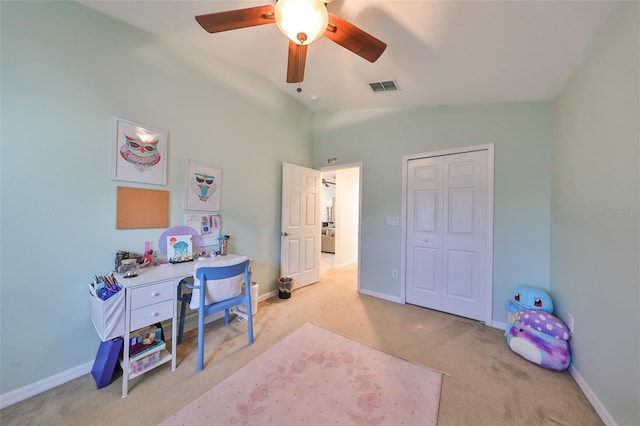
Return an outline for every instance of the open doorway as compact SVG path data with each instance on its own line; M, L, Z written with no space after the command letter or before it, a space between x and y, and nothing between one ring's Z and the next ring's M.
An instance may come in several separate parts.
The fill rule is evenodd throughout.
M329 270L335 268L335 231L336 227L335 220L335 212L334 207L336 204L336 171L330 171L321 173L321 179L322 183L321 190L320 215L322 223L321 240L321 245L320 274Z
M320 206L321 210L322 231L321 240L321 273L336 268L343 268L357 264L359 257L360 198L360 173L361 169L359 164L354 164L328 169L320 169L322 181Z

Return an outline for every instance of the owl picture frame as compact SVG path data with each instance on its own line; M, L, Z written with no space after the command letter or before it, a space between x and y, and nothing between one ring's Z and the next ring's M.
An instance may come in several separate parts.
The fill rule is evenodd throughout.
M166 185L168 131L155 128L138 123L114 117L115 125L115 138L113 154L113 179L125 181L161 185Z
M220 212L222 177L222 169L191 160L187 160L185 187L185 191L184 208L188 210L194 210Z

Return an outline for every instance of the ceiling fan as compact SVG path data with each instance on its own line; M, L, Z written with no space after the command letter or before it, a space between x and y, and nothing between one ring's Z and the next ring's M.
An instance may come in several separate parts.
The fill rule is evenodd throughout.
M307 47L310 43L323 36L329 39L365 59L371 62L375 62L386 48L386 44L347 21L328 11L325 3L321 0L276 0L276 4L227 11L196 16L196 20L208 33L213 33L261 25L276 23L281 32L289 38L287 77L287 83L299 83L303 81L307 51Z

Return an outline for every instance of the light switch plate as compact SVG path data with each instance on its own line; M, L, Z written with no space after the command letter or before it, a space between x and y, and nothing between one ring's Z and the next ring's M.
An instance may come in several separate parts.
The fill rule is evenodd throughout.
M399 224L399 218L397 217L387 217L386 222L387 225L390 226L398 226Z

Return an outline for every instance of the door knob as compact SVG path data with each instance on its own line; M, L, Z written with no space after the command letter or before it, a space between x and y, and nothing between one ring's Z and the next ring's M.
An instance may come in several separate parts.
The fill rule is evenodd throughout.
M289 235L290 234L286 232L282 232L281 235L285 237Z

